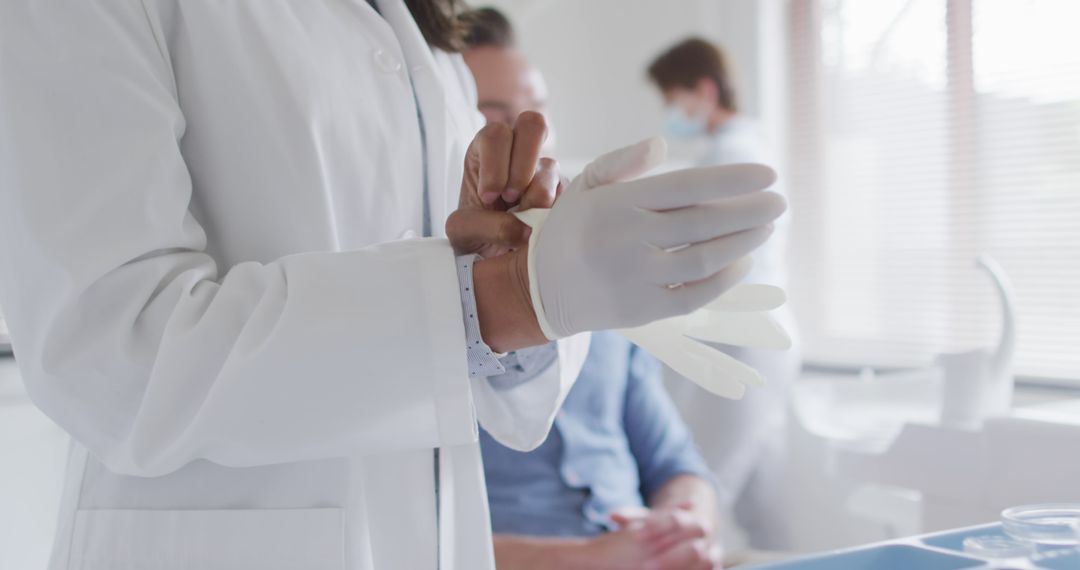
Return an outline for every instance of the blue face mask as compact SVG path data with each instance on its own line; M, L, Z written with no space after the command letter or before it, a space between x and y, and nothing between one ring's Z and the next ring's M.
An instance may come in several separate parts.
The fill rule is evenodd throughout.
M665 122L665 129L667 133L675 137L684 138L692 138L705 134L707 129L707 124L705 118L691 117L680 107L673 105L667 108Z

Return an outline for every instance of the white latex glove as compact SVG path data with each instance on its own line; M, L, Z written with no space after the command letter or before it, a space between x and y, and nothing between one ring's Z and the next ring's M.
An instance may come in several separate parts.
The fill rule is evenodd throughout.
M716 342L729 345L784 350L791 346L790 338L780 325L766 313L785 303L785 294L781 289L767 285L744 284L736 286L712 302L688 315L668 318L618 332L682 375L712 393L727 398L738 399L744 396L746 385L761 386L765 381L756 370L702 341Z
M662 138L653 138L598 157L576 178L546 216L523 212L518 214L533 227L528 260L530 291L541 330L552 340L585 331L635 327L664 318L687 314L711 302L745 276L750 263L742 258L762 244L772 232L771 222L786 210L785 200L776 193L761 191L773 184L776 174L765 165L747 164L690 169L631 180L663 161L667 148Z

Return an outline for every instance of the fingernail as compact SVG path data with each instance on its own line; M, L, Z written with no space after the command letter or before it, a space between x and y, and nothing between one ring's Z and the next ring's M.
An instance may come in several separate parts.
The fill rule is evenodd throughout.
M486 192L481 195L481 199L482 203L486 205L490 205L495 202L495 201L499 196L499 194L494 192Z

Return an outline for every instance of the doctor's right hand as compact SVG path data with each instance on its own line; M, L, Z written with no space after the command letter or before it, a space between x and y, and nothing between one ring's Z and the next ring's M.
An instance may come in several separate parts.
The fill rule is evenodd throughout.
M686 314L703 306L740 281L750 269L746 256L765 242L772 232L772 222L786 210L786 203L780 194L763 191L775 182L775 173L765 165L747 164L689 169L631 180L662 162L666 149L663 139L654 138L607 154L590 163L563 193L543 222L534 227L527 260L530 296L540 329L549 340L585 331L635 327L663 318Z
M545 117L539 113L528 111L520 114L512 127L502 123L489 123L475 136L466 153L458 209L451 214L446 223L447 236L457 255L475 253L485 258L492 258L527 244L531 229L507 211L512 208L550 208L562 187L556 160L539 156L548 133Z

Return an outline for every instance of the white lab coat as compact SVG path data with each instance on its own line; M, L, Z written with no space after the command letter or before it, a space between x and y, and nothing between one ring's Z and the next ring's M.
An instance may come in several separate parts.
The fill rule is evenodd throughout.
M587 342L561 341L559 364L529 383L502 392L467 376L464 331L454 257L446 239L412 239L422 232L424 152L412 84L426 134L431 220L437 233L456 202L464 148L480 125L471 78L459 57L429 50L401 0L379 0L382 17L364 1L2 0L0 14L0 290L26 385L34 401L74 437L52 565L54 570L261 569L480 569L494 567L475 418L504 443L521 450L541 442L587 351Z

